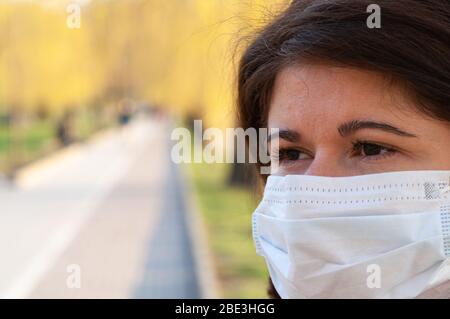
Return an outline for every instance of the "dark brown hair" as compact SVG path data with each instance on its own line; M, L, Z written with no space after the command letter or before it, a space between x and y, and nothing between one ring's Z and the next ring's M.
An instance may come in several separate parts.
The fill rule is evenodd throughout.
M258 33L245 51L240 61L238 73L238 117L242 128L255 128L266 127L269 105L275 78L281 69L292 63L315 61L324 61L379 72L400 82L421 112L438 120L450 122L450 0L295 0L290 3L289 7ZM375 2L381 8L381 28L369 28L366 23L370 14L366 7ZM273 298L278 296L270 281L269 292Z

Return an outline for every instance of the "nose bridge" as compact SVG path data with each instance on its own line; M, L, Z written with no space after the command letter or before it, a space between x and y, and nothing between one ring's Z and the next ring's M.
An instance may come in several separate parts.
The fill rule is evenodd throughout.
M346 168L343 162L336 153L328 151L319 151L315 154L314 158L308 168L303 175L318 176L331 177L348 176L352 175Z

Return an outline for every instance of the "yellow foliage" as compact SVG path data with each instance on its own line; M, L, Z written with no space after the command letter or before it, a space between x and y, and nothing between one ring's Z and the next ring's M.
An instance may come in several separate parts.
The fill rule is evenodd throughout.
M59 112L70 106L82 106L95 101L128 97L137 100L145 100L165 107L176 115L191 112L202 113L208 125L222 127L233 125L234 63L238 60L234 56L240 38L250 33L264 22L268 12L277 11L286 4L286 0L265 1L261 0L91 0L81 7L81 29L69 29L66 22L68 17L67 4L74 1L57 0L37 1L2 0L0 4L0 106L25 108L31 110L44 104L53 112Z

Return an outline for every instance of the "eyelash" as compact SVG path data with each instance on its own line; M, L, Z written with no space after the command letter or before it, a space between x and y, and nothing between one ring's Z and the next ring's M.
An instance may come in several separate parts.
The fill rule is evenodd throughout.
M352 150L352 154L359 153L363 150L363 147L368 145L378 147L387 152L381 154L375 155L363 155L363 160L376 160L383 159L390 156L395 154L397 151L392 147L384 145L374 142L362 140L358 140L352 143L353 147ZM287 161L291 161L289 162L295 161L300 159L289 159L289 152L297 152L298 158L302 154L308 154L302 150L294 148L280 148L280 150L275 154L275 158L281 163Z
M385 145L378 143L364 140L360 140L358 141L352 142L353 147L353 151L358 151L360 154L363 147L369 145L378 147L382 149L382 150L386 150L386 152L381 154L375 155L366 155L362 157L366 160L376 160L383 159L390 156L394 155L397 151L397 150L390 146Z

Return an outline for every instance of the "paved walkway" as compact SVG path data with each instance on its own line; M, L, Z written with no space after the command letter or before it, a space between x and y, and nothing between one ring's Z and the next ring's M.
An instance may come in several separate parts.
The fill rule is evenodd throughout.
M200 294L185 217L186 209L177 167L172 165L169 156L169 126L163 121L139 119L121 131L113 131L105 133L86 144L72 147L24 172L18 179L19 186L14 189L0 188L0 297L18 298L198 298Z
M149 244L151 248L148 252L145 274L138 288L135 292L134 297L139 298L143 297L156 298L200 298L200 289L195 270L193 253L189 239L188 229L185 212L187 208L183 190L179 175L175 164L171 164L171 167L166 186L166 197L164 201L163 208L164 214L162 215Z

